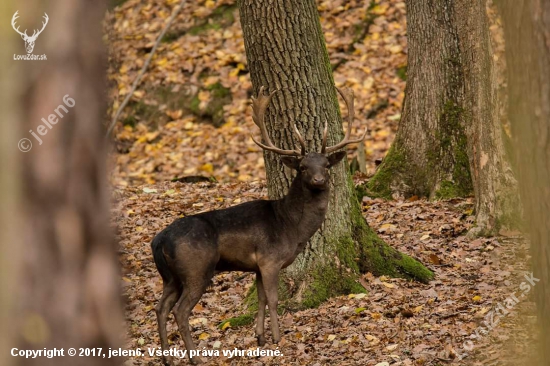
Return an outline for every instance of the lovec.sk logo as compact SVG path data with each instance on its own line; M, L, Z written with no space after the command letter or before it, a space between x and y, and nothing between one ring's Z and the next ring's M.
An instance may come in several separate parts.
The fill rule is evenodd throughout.
M35 44L36 39L42 32L45 28L48 23L49 19L48 15L46 14L42 17L46 20L42 24L42 29L38 30L34 30L31 36L27 35L27 29L23 32L19 31L19 26L16 27L16 20L19 16L17 10L12 18L11 24L14 30L19 34L20 34L25 43L25 47L27 55L14 55L14 60L46 60L46 55L36 55L32 54Z

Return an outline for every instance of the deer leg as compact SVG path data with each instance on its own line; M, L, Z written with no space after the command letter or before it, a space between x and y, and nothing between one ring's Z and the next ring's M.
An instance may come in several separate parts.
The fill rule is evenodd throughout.
M279 268L272 270L262 271L262 281L266 297L267 297L267 304L269 309L270 319L273 341L274 343L278 343L280 340L280 333L278 323L277 305L278 301L278 278Z
M261 272L257 272L256 275L256 283L258 298L258 311L256 329L257 340L259 346L264 346L265 344L264 328L265 322L265 311L267 300L262 280Z
M212 265L212 268L202 273L194 274L192 278L188 277L186 279L183 292L174 309L174 312L180 333L185 344L189 357L190 355L190 351L195 350L189 327L189 317L191 314L193 308L200 299L207 288L214 273L214 268ZM203 362L200 358L196 356L190 359L193 364L198 364Z
M157 317L159 333L160 337L161 344L161 348L163 351L168 349L167 331L166 328L168 315L170 311L174 306L180 295L180 292L174 282L174 280L168 283L163 283L163 293L161 298L155 309ZM173 365L173 361L171 356L163 356L163 365Z

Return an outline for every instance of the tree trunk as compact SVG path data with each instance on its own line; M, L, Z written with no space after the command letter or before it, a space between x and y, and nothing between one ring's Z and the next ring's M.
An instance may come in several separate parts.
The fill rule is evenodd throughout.
M12 347L15 341L17 329L14 319L18 309L16 295L18 291L18 281L17 274L20 267L22 255L25 250L20 241L21 216L19 179L21 158L21 153L15 146L15 142L20 138L15 121L21 121L20 109L13 107L18 105L18 98L21 86L21 70L13 62L13 49L23 49L22 39L9 27L0 27L0 54L0 70L10 70L0 78L0 108L2 112L4 121L12 121L12 123L0 123L0 272L0 365L10 366L17 361L10 353ZM11 18L13 14L8 12L7 6L0 7L0 18L5 19Z
M485 0L468 0L418 1L409 0L407 6L408 48L408 78L402 116L393 146L369 184L369 190L374 194L389 198L394 191L406 196L418 195L436 199L460 197L475 193L476 201L476 235L497 231L501 226L514 226L513 208L517 207L514 192L515 182L505 156L498 110L496 82L492 59L491 46Z
M7 174L20 183L20 195L13 193L23 214L18 235L8 245L20 254L21 262L13 274L18 288L12 292L16 310L11 313L14 325L11 342L5 347L23 350L64 349L64 357L46 358L9 357L8 362L20 365L117 365L121 359L96 357L70 357L67 352L70 347L102 348L108 355L108 348L121 346L122 318L116 242L109 226L109 196L106 177L106 142L103 122L106 115L105 85L107 60L102 39L102 23L105 12L105 5L94 1L66 2L27 1L18 4L21 23L40 25L45 11L49 17L49 23L37 39L34 54L47 54L45 61L11 61L10 67L21 69L19 100L6 107L19 121L18 139L27 138L19 147L24 149L33 146L28 152L16 151L22 164L6 166L12 171ZM18 41L11 53L24 54L23 41L10 29ZM8 79L17 77L17 72L5 74ZM15 149L15 140L9 143L10 149ZM6 257L13 261L18 257L10 255Z
M310 151L320 151L322 131L325 121L329 122L328 144L333 145L343 137L342 127L334 81L317 10L315 0L296 1L288 0L242 0L239 5L248 63L255 94L263 84L270 91L277 90L266 116L269 133L276 144L286 149L295 147L297 142L292 139L292 124L295 123L304 136ZM286 271L287 297L302 306L315 306L329 297L346 293L364 291L356 280L361 271L402 276L427 281L432 277L432 273L415 260L388 247L368 226L362 216L359 204L345 163L333 168L331 179L332 192L327 216L323 228L314 235L307 248ZM291 172L285 169L277 156L270 152L265 152L269 196L277 199L284 195L291 181Z
M520 191L524 207L525 219L528 225L534 271L534 277L541 279L535 286L535 290L539 319L538 323L542 330L541 351L542 360L540 365L550 365L550 189L550 11L550 2L540 0L525 0L519 1L499 0L500 12L504 22L504 30L506 45L506 55L509 96L509 117L511 122L513 139L517 153Z

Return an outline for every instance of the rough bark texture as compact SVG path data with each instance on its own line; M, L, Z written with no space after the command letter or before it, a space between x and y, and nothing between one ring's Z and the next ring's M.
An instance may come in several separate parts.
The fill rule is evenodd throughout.
M7 145L19 154L20 164L18 169L11 165L13 177L19 180L21 195L17 205L22 208L23 220L17 238L9 242L10 248L19 248L22 255L17 272L12 273L18 287L12 292L17 311L12 312L14 324L11 342L6 346L25 350L65 348L65 357L47 358L10 357L9 362L19 365L117 365L121 359L93 357L68 357L67 348L102 347L104 352L110 347L120 347L122 323L118 265L114 236L109 227L109 199L106 176L106 154L103 124L106 108L104 81L106 60L102 39L102 21L106 9L96 1L66 2L29 1L18 4L21 21L27 24L39 24L45 10L51 20L37 41L35 54L47 53L47 61L12 61L12 67L22 68L20 100L8 106L19 118L10 125L20 127L16 138ZM16 151L17 139L22 137L29 138L34 145L27 153ZM60 112L57 123L48 128L42 119L54 114L57 108ZM20 38L13 32L20 42L9 53L24 54ZM63 102L66 94L75 101L73 108ZM30 129L42 139L42 145L30 133ZM12 261L18 258L8 255Z
M550 365L550 188L550 2L544 0L501 0L497 2L504 22L504 30L506 45L506 58L508 74L509 102L509 114L518 162L518 177L525 216L530 235L534 272L534 276L540 280L535 289L539 319L538 323L542 331L541 349L542 360L540 365Z
M476 227L471 233L484 235L494 233L502 227L510 228L519 227L519 209L520 205L516 181L505 151L503 137L503 126L500 119L496 65L494 61L486 9L486 0L456 0L456 21L460 42L460 55L464 80L464 124L466 128L468 157L475 197Z
M376 174L369 183L369 188L372 193L389 198L394 191L409 197L413 195L425 196L431 199L443 199L468 195L475 192L478 234L498 230L501 224L509 224L513 197L514 180L505 157L496 98L496 83L493 70L488 21L485 8L485 0L474 0L412 1L407 1L407 19L409 50L407 87L402 116L394 144Z
M322 130L325 120L329 122L328 144L333 145L343 137L342 126L333 78L315 1L311 0L301 1L282 0L272 1L242 0L239 5L247 55L255 95L263 84L269 91L278 90L266 114L266 123L273 142L286 149L299 146L293 139L291 125L295 123L304 136L310 151L320 151ZM344 293L364 291L356 281L358 273L362 270L404 276L425 281L431 277L431 273L416 261L399 253L386 245L366 224L362 216L347 169L347 164L339 164L333 171L331 178L332 193L326 220L322 228L311 240L306 250L286 271L287 295L299 304L307 306L315 306L328 297ZM279 198L286 192L291 181L291 172L283 167L279 157L270 152L265 152L269 197Z

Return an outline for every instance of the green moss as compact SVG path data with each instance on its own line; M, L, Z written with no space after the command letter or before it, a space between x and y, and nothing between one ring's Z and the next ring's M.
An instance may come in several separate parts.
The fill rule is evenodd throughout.
M391 199L392 191L391 187L392 183L396 177L400 176L404 169L405 160L404 156L394 142L391 147L375 175L367 182L368 194L371 197L379 197L389 199Z
M453 182L449 181L445 181L441 182L440 188L436 191L435 196L436 199L441 200L454 198L459 196L459 190Z
M230 323L231 328L232 327L237 327L252 324L254 321L255 317L252 313L248 313L243 315L225 320L221 322L218 326L221 330L226 323Z
M134 115L129 115L123 119L123 124L124 126L128 126L135 127L137 120Z
M358 265L359 271L363 273L370 272L376 275L388 275L394 277L401 277L426 283L433 279L434 273L419 262L408 255L399 252L385 243L366 222L362 215L359 204L352 206L352 211L353 233L355 242L359 244L359 260Z
M366 293L366 289L357 282L358 273L354 271L348 272L345 263L340 263L339 269L335 263L331 263L321 266L313 271L313 282L304 293L304 299L301 305L306 308L314 308L318 306L329 298L345 294L356 293ZM351 239L344 240L344 246L349 244ZM357 262L353 264L357 269Z
M212 92L212 96L215 98L224 98L228 96L230 96L230 91L229 89L222 86L221 83L218 82L216 83L208 86L207 89L208 90Z
M407 65L403 65L405 66L398 67L396 70L396 74L401 80L406 81L407 79Z
M361 202L363 198L363 197L368 196L368 188L363 184L361 184L355 187L355 194L358 201Z
M448 100L444 105L440 117L440 129L434 135L435 141L431 144L432 148L427 152L428 168L451 173L450 179L441 182L437 182L438 176L431 177L430 186L439 185L439 189L434 193L434 198L439 199L445 199L468 196L472 193L473 189L470 171L469 159L467 153L467 139L462 121L467 117L466 113L463 108L458 105L452 100ZM444 159L443 156L451 156L452 160ZM452 163L452 166L445 166Z
M433 279L434 274L419 262L407 255L400 253L385 243L367 224L361 213L359 202L355 200L352 204L351 214L352 230L352 236L339 238L335 243L327 242L328 247L335 247L338 261L321 265L312 271L314 280L303 296L302 307L316 307L330 297L354 293L366 293L365 288L356 281L362 272L370 272L376 275L386 275L420 281L426 283ZM353 184L350 178L349 183L351 189Z
M200 101L197 93L197 95L192 98L189 104L189 108L193 114L194 113L196 115L200 115L200 109L199 104L200 106Z

